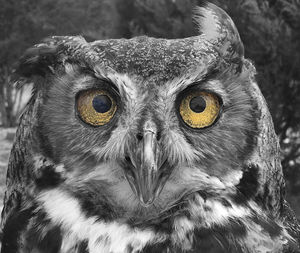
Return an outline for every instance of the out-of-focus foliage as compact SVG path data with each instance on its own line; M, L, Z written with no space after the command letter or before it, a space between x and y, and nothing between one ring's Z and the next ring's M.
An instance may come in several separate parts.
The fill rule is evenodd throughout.
M12 109L14 92L9 84L10 80L9 76L13 68L14 63L26 48L46 37L52 35L82 35L88 40L124 37L128 38L139 35L147 35L156 37L175 38L197 35L197 30L191 18L193 6L201 4L200 0L57 0L0 0L0 119L4 125L13 125L16 121ZM254 61L258 71L257 80L267 101L274 120L276 131L280 138L281 146L283 151L282 162L285 174L288 180L288 189L291 194L290 201L295 202L297 193L300 192L300 91L300 0L210 0L228 12L236 24L245 45L245 55ZM300 215L300 206L297 214Z

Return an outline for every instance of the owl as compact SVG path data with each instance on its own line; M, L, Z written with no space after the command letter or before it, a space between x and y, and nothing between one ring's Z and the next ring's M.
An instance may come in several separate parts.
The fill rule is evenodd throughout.
M199 29L199 36L180 39L160 39L143 36L130 39L118 39L100 40L88 43L83 37L52 37L27 50L19 62L16 72L19 83L34 82L33 93L22 116L10 157L7 174L7 187L1 225L2 233L2 253L137 253L178 252L197 253L201 252L216 253L223 252L236 253L299 252L300 228L293 212L284 198L284 181L280 162L278 141L274 131L272 120L265 101L255 81L255 69L251 61L244 58L244 48L234 23L226 13L215 5L207 3L196 8L194 19Z

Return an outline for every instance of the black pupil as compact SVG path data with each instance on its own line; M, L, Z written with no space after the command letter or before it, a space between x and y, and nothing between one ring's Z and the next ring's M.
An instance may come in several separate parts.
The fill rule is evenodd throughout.
M204 98L200 96L195 96L197 97L192 98L189 105L191 110L195 112L196 113L200 113L204 111L206 107L206 102Z
M92 102L92 104L95 110L99 113L104 113L110 110L110 109L112 105L111 99L108 96L104 95L98 95L96 96L95 96Z

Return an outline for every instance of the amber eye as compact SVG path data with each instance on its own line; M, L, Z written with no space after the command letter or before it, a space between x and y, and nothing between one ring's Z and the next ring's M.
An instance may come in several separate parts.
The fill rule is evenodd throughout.
M81 119L85 122L91 125L96 126L102 126L108 123L113 117L115 113L117 108L117 104L108 91L104 90L87 90L80 93L77 98L77 110Z
M213 124L219 114L220 108L220 103L218 97L214 94L207 92L201 91L198 91L187 94L182 100L179 107L179 111L182 118L185 123L189 126L193 128L202 128L207 127Z

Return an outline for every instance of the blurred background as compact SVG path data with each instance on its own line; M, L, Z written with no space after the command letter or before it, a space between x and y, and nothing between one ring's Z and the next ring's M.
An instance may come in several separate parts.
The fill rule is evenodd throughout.
M0 149L0 210L4 192L5 177L9 154L19 116L30 94L30 85L18 91L9 79L15 63L24 50L48 36L53 35L82 35L89 41L100 39L124 37L128 38L140 35L146 35L155 37L176 38L191 36L198 34L191 18L192 7L202 2L194 0L50 0L0 0ZM228 12L237 26L245 46L245 55L254 61L258 72L257 77L258 83L266 99L273 118L276 132L279 137L282 150L282 165L287 181L287 198L300 219L300 0L211 0Z

